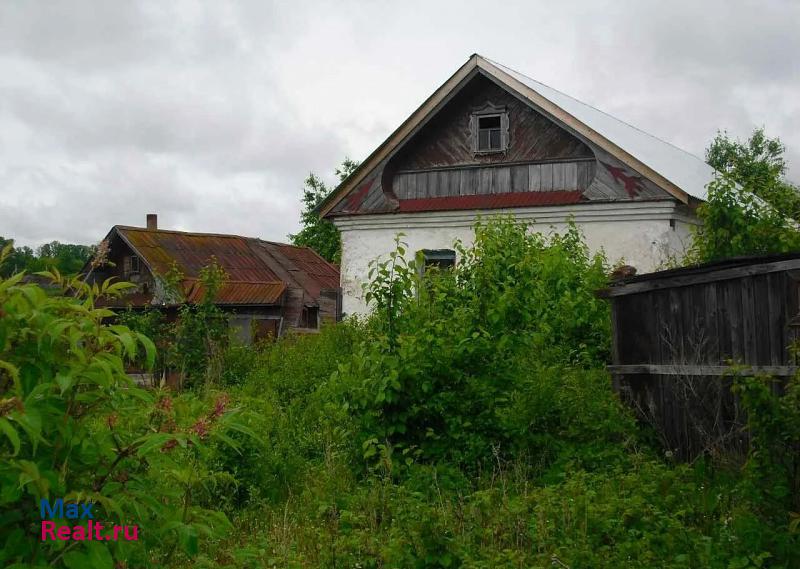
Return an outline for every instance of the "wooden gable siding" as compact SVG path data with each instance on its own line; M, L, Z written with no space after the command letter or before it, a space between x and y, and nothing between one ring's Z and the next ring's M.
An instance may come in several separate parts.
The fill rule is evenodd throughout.
M399 200L454 196L525 192L537 192L586 190L595 175L596 162L591 160L576 162L560 162L529 164L501 165L478 167L403 172L395 175L393 186L394 194Z
M463 89L455 95L393 154L386 157L347 195L330 212L334 215L387 213L400 211L402 200L478 195L507 194L525 192L582 192L583 201L616 201L673 199L667 191L639 174L568 127L538 111L515 94L480 73L465 82ZM488 106L505 108L509 115L509 146L505 151L492 153L474 153L470 120L473 112Z
M593 158L593 153L587 145L485 77L477 75L414 138L411 144L394 159L394 166L398 172L453 166L539 161L543 160ZM488 103L500 108L505 106L509 119L509 146L507 151L487 154L475 154L473 150L470 120L472 113L484 107Z

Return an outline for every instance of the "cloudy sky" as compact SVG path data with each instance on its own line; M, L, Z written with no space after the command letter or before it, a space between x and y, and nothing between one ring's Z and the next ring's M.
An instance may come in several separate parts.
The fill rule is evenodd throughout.
M302 181L311 170L332 181L332 169L346 156L361 160L475 51L598 107L700 156L718 128L743 137L759 125L787 144L791 179L800 179L800 3L793 0L729 1L526 1L515 3L457 1L349 2L96 1L26 2L9 0L0 3L0 234L32 246L51 240L96 243L113 224L143 225L146 212L158 212L160 227L247 235L280 240L297 228Z

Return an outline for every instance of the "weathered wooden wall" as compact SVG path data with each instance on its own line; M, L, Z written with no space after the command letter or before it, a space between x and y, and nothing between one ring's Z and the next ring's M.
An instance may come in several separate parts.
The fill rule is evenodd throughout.
M486 78L479 76L472 81L437 115L415 136L414 142L395 158L397 170L422 170L447 166L539 161L557 159L595 158L593 152L585 143ZM472 149L470 118L473 112L483 107L488 103L506 108L509 118L509 146L506 152L475 154Z
M394 179L393 190L398 199L412 199L449 196L504 193L511 192L538 192L572 190L585 190L594 177L596 162L592 159L579 161L557 161L533 164L504 164L484 166L398 172Z
M363 183L348 194L333 210L333 215L368 213L390 213L402 209L401 200L413 199L529 192L581 191L581 201L655 200L672 199L668 193L650 180L641 176L543 112L485 76L478 75L471 79L432 117L368 174ZM504 109L509 118L508 147L503 151L477 154L473 147L470 120L474 112L490 107Z
M641 412L647 412L679 452L688 456L704 450L690 414L715 412L720 432L734 433L741 417L734 398L729 391L731 364L744 365L748 373L762 373L785 379L796 372L796 361L789 347L797 338L796 324L800 310L800 254L730 262L707 267L654 273L612 288L604 293L611 299L613 330L613 364L610 368L619 391ZM698 409L698 405L707 407L713 401L714 408ZM694 392L692 397L685 397L687 388Z

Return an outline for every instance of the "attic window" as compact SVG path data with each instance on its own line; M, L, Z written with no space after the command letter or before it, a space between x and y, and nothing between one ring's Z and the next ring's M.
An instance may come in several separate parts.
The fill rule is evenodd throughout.
M138 274L140 271L140 260L138 256L135 255L125 256L123 262L123 272L126 277L133 274Z
M478 151L484 151L501 150L501 118L498 114L491 116L486 116L478 117Z
M473 149L475 153L486 153L503 152L508 148L508 127L509 123L508 114L504 108L489 104L472 114L471 127L473 138Z

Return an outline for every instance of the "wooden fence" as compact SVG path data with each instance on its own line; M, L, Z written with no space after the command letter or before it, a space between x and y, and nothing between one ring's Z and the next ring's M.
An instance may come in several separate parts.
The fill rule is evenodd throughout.
M742 373L771 375L776 378L773 388L780 391L782 380L796 373L796 359L790 347L795 341L800 323L800 253L786 255L738 259L696 267L657 272L619 281L600 293L611 301L613 333L613 363L610 367L616 387L624 399L636 408L642 417L652 423L670 450L685 458L700 452L735 449L746 444L742 416L730 389L732 364L745 367Z

